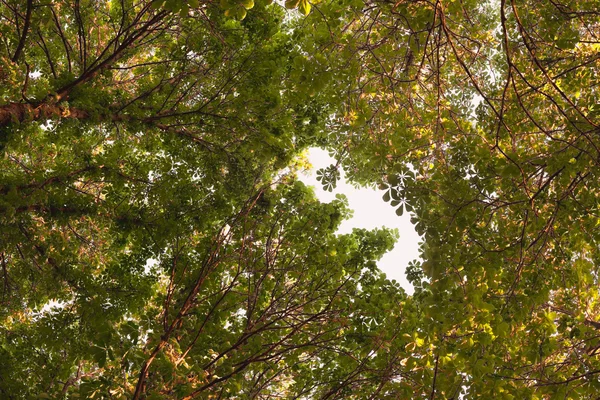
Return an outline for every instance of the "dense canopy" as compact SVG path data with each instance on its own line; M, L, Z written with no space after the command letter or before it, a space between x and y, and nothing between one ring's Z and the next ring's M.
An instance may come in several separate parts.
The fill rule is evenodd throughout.
M273 3L269 0L1 0L0 13L0 398L191 399L225 398L356 399L592 399L600 394L600 3L596 0L461 0L291 0ZM419 259L408 265L407 276L415 290L409 294L377 269L377 260L394 245L398 233L385 229L336 234L340 222L351 214L344 196L324 205L296 177L306 166L305 149L317 146L329 150L336 162L318 173L324 189L334 191L342 169L353 184L376 188L398 215L409 212L422 239Z

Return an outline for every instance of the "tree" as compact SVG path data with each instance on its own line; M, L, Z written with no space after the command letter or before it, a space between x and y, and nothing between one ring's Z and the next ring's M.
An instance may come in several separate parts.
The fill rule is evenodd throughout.
M50 17L47 28L36 35L16 35L14 41L24 36L28 42L15 62L7 61L5 93L3 138L2 197L4 235L5 262L11 264L20 258L41 257L42 266L50 257L49 246L62 253L69 247L75 260L81 247L65 245L74 238L85 241L86 235L78 236L79 229L99 235L93 242L99 254L119 253L128 247L128 239L116 239L124 232L185 212L186 205L200 188L216 214L207 216L207 223L217 223L245 200L257 182L268 182L292 157L319 125L317 114L306 125L303 121L311 114L310 106L297 104L284 91L290 54L286 49L286 36L277 32L280 16L247 18L244 27L219 15L213 21L203 14L173 25L175 16L159 11L151 11L149 4L110 3L77 5L58 3L36 6L29 26L42 26L43 17ZM9 290L8 277L5 282L6 292L17 296L11 303L20 309L23 296L37 297L35 287L17 291ZM57 223L67 231L56 238L61 245L33 244L58 232ZM5 12L14 11L16 20L4 19L6 33L19 18L18 5L6 3ZM68 25L69 12L85 15L78 28ZM175 187L191 197L176 204L171 192ZM29 242L30 254L14 247ZM11 85L11 77L18 79L20 73L24 85ZM43 298L26 302L30 306L45 302ZM14 47L6 34L6 49ZM222 25L220 30L210 33L216 24ZM30 277L19 285L27 288ZM55 288L48 292L60 299ZM41 74L35 80L31 68ZM152 252L162 251L158 242ZM109 30L100 36L99 27ZM74 31L64 31L63 26L70 26ZM54 8L60 8L63 21ZM7 266L5 276L13 274ZM268 44L264 38L275 36ZM18 274L27 269L16 267Z
M3 36L2 151L0 188L2 289L0 391L5 398L52 397L192 397L233 394L267 397L272 393L339 397L366 380L374 383L361 391L381 390L397 374L388 368L386 352L374 353L409 325L397 327L401 312L383 313L404 299L404 294L377 271L373 262L394 242L388 231L358 232L344 237L334 236L338 222L347 212L342 201L327 205L318 204L307 189L293 181L292 157L308 144L319 142L331 102L327 92L317 93L309 81L319 82L320 67L310 62L281 28L282 12L258 6L242 23L226 18L211 6L180 17L153 7L149 2L57 2L45 4L3 2Z
M450 398L461 392L469 398L503 396L510 398L591 398L598 392L597 335L597 205L598 127L596 79L598 68L598 15L595 2L486 2L425 2L373 3L344 27L352 60L362 70L348 91L347 109L332 126L337 162L357 184L378 184L384 192L383 198L400 212L411 211L419 233L423 234L422 264L416 263L409 273L416 287L415 295L426 310L422 328L440 361L428 366L435 379L431 397ZM323 181L329 182L336 177L330 173Z
M265 396L272 392L317 393L329 384L329 376L315 379L321 360L329 360L325 368L342 372L352 367L357 377L364 373L350 356L355 352L363 357L377 344L378 325L392 317L363 311L364 296L378 296L371 292L387 292L383 306L401 302L402 296L395 285L390 287L372 263L393 243L393 237L386 231L370 232L358 231L351 235L336 237L333 233L346 211L341 201L330 204L318 204L302 184L261 189L218 229L200 230L197 213L192 211L179 220L180 228L163 234L163 249L152 272L132 271L141 260L132 254L142 251L132 246L128 259L113 267L106 279L118 279L122 286L128 274L152 282L146 293L137 293L138 304L127 303L127 310L119 310L119 296L107 294L101 303L75 294L63 307L42 312L34 319L13 320L11 328L3 343L4 357L12 369L3 371L5 393L62 395L89 397L107 395L192 398L207 392L227 396ZM370 323L363 327L350 321L368 316ZM336 367L341 351L348 360ZM312 376L297 373L309 365ZM38 356L45 359L30 363L18 362L23 358L35 361Z
M598 130L597 89L599 16L595 1L562 2L384 1L287 2L308 16L286 16L281 7L260 2L125 1L40 3L5 0L0 6L2 39L1 74L0 262L2 266L2 359L0 389L5 397L35 396L220 397L400 398L593 398L599 387L598 340ZM423 239L421 259L407 270L416 292L410 297L378 273L373 263L391 243L393 235L382 230L335 237L336 222L347 212L341 201L321 206L293 177L299 152L311 144L329 148L338 161L320 174L323 185L333 190L341 167L356 184L377 186L397 213L410 212Z

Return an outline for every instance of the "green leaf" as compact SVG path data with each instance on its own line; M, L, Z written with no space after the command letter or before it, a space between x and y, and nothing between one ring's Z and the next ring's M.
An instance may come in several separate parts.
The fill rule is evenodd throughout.
M404 211L404 204L402 203L396 210L396 215L401 216L403 215Z
M385 202L389 202L391 198L390 197L390 192L388 191L386 191L383 196L383 199Z

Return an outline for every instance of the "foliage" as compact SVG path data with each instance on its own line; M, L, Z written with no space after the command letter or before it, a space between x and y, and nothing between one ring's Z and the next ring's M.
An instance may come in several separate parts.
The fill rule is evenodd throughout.
M289 1L279 5L264 1L69 1L5 0L0 5L0 257L2 288L0 315L0 393L3 398L447 398L592 399L600 389L599 338L598 162L600 154L597 83L600 16L596 1L559 2L525 1ZM380 273L374 262L394 244L395 234L384 229L335 235L338 224L349 212L343 198L323 205L294 176L303 165L298 156L309 146L326 147L337 163L318 172L324 188L333 192L342 169L355 184L377 187L399 216L409 211L423 240L420 258L406 270L415 290L410 296Z
M439 363L428 366L435 378L430 397L455 398L459 393L466 398L593 398L598 391L597 333L599 316L597 307L598 223L598 134L597 96L599 16L595 2L462 2L401 2L394 4L376 4L345 26L346 46L351 46L358 74L350 88L345 112L330 124L337 162L357 184L375 184L384 190L383 199L393 206L411 210L417 231L424 236L421 261L408 271L415 287L414 299L424 308L423 327Z

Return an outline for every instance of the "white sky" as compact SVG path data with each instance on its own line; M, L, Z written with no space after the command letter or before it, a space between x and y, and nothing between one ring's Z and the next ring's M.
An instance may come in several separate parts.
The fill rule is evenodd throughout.
M397 228L399 233L400 237L393 250L385 255L378 263L379 267L390 279L398 281L403 288L409 293L413 292L412 286L406 279L405 270L409 262L418 258L418 249L419 237L410 221L410 215L406 211L401 218L395 214L395 209L382 199L383 191L367 188L356 189L345 181L343 171L342 178L332 193L324 191L321 184L316 178L316 170L331 165L334 161L324 149L312 148L308 152L308 159L313 166L311 170L299 177L305 184L313 186L318 199L323 202L329 202L335 199L335 194L342 193L348 198L350 208L354 211L353 217L342 222L337 233L350 233L353 227L371 229L384 226L390 228Z

